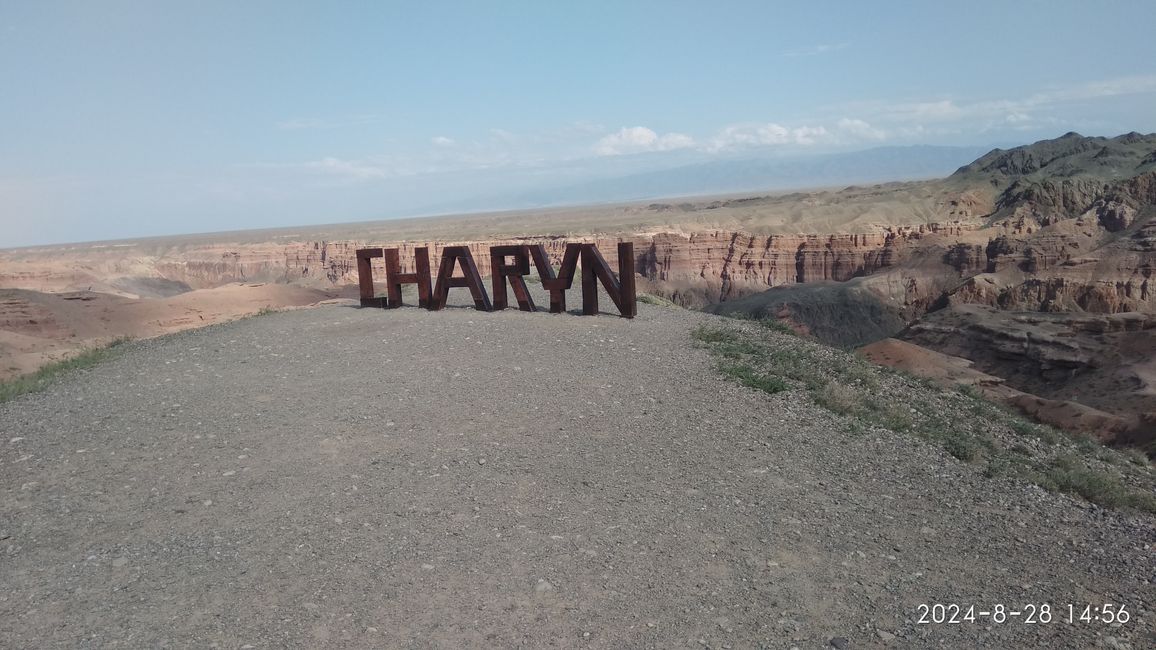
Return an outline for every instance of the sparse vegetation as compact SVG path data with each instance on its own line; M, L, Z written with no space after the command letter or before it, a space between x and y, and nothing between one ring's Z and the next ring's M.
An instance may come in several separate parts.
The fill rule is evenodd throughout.
M739 333L733 329L722 327L712 327L701 325L692 330L691 337L706 344L727 343L739 340Z
M787 322L773 317L765 316L756 316L743 312L731 312L724 315L730 318L754 322L769 330L788 335L799 335Z
M1008 425L1018 434L1025 437L1036 438L1050 444L1054 444L1058 442L1062 439L1062 434L1050 426L1036 424L1020 417L1009 414L1008 421Z
M774 318L763 318L756 321L762 326L768 329L782 334L793 335L797 335L796 331L791 326L785 322Z
M1130 490L1121 482L1120 478L1105 471L1089 468L1081 458L1071 455L1066 455L1053 459L1043 473L1039 483L1046 489L1079 495L1089 501L1107 507L1130 507L1156 513L1156 495Z
M636 296L638 302L665 307L679 307L678 305L671 301L656 295L644 292L638 292Z
M1104 507L1126 507L1156 513L1156 478L1146 455L1134 450L1126 452L1105 447L1089 436L1068 434L1050 426L1031 422L1007 408L988 401L977 388L969 386L947 391L930 382L873 365L858 356L801 339L775 321L742 318L747 324L699 326L691 335L717 358L719 372L740 384L773 394L795 390L806 394L815 404L846 419L849 433L861 434L875 428L907 433L941 448L962 462L982 466L981 473L989 478L1008 477L1033 482L1048 490L1076 495Z
M739 363L737 364L729 364L720 366L721 372L745 386L753 388L772 394L786 391L791 387L780 377L760 373L751 366Z
M24 394L42 391L62 376L70 372L91 367L113 356L117 347L131 340L127 337L113 340L108 345L87 350L67 359L47 364L35 372L4 382L0 382L0 403Z

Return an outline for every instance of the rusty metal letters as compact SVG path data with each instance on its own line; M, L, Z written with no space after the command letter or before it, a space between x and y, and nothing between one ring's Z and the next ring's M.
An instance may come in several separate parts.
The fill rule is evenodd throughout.
M402 284L416 284L418 289L418 305L429 310L445 309L450 288L469 288L476 309L484 312L508 308L507 287L512 288L519 310L533 312L536 307L525 281L532 260L543 286L550 294L550 313L566 312L566 291L570 289L580 266L584 316L599 314L598 283L602 286L623 317L632 318L637 314L633 243L618 243L618 272L616 276L594 244L570 243L566 245L560 269L555 273L544 245L503 245L490 247L491 286L494 298L492 304L471 252L468 246L448 246L443 249L436 280L431 286L429 250L425 247L414 249L415 273L401 273L399 249L368 248L356 250L360 302L363 307L395 308L402 305ZM372 261L376 258L384 258L387 296L375 295ZM462 276L454 276L455 267L461 267Z

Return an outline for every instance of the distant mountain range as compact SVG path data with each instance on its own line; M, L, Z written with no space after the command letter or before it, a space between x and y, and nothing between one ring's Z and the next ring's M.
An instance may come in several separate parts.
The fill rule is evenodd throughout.
M817 155L728 157L657 170L631 173L582 182L431 206L430 212L452 212L478 209L478 204L495 209L515 209L628 201L687 196L839 186L845 185L944 177L989 151L990 147L962 147L921 145L879 147L861 151Z
M1133 132L1110 138L1102 137L1086 137L1074 132L1069 132L1059 138L1041 141L1007 150L995 149L955 172L953 179L975 182L990 181L997 184L1019 181L1036 182L1072 179L1119 180L1156 170L1156 133L1144 134Z

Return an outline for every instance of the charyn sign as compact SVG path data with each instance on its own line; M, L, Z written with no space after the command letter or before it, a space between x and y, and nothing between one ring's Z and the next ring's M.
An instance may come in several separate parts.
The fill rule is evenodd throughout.
M433 311L445 308L450 288L463 287L470 289L476 309L483 311L501 310L508 306L507 284L512 288L519 307L522 311L535 311L535 305L523 278L530 273L531 258L543 285L550 294L550 313L566 312L566 291L570 289L580 261L583 315L599 314L598 286L600 282L623 317L632 318L637 314L633 243L618 243L618 271L617 278L594 244L567 243L560 270L556 274L543 245L503 245L490 247L493 299L491 303L471 252L467 246L450 246L443 249L436 281L431 288L429 250L425 247L414 249L415 273L402 273L398 248L365 248L356 251L361 305L368 307L395 308L402 305L402 284L417 284L420 306ZM375 296L372 258L383 258L385 268L387 296ZM461 266L462 276L454 276L455 266Z

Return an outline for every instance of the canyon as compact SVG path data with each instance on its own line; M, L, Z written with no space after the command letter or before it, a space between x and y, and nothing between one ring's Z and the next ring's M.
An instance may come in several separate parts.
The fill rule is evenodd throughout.
M469 246L482 275L488 275L490 245L541 243L556 266L568 242L594 243L616 269L616 243L633 242L637 288L687 307L783 321L799 332L911 371L970 384L1041 419L1094 434L1105 441L1151 448L1156 418L1156 279L1156 136L1131 133L1113 139L1070 135L984 156L945 179L781 194L750 195L380 222L2 250L0 260L0 379L118 335L148 336L257 311L356 296L356 250L368 246L398 247L403 272L413 272L413 250L425 246L436 260L446 246ZM92 327L134 303L140 327ZM228 294L230 307L198 314L194 302ZM102 316L86 316L86 306L100 305ZM1077 410L1080 418L1054 416Z

